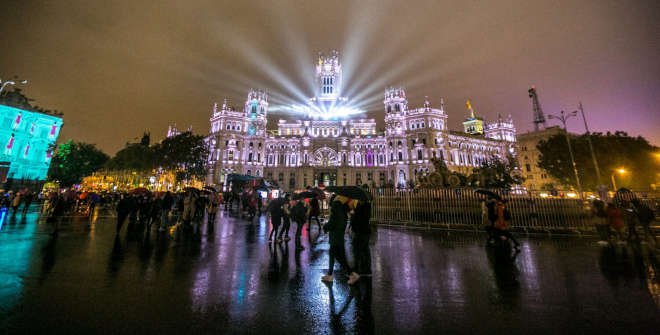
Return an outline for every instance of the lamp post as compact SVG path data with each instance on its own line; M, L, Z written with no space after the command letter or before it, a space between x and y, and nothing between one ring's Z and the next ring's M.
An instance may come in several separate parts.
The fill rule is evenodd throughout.
M0 94L1 94L5 87L9 85L16 85L16 81L12 80L7 80L3 82L0 78ZM21 84L27 84L28 81L26 80L22 80L18 82Z
M624 168L620 168L615 170L614 171L611 175L611 180L613 188L613 191L616 192L617 190L617 188L615 178L615 173L623 174L627 172Z
M579 195L580 193L580 198L582 198L582 192L581 185L577 169L574 158L574 156L567 129L566 124L567 120L571 117L575 117L577 115L577 111L575 111L568 113L562 110L559 115L547 115L549 119L555 119L559 120L562 124L565 132L565 136L567 143L571 160L573 170L576 181Z

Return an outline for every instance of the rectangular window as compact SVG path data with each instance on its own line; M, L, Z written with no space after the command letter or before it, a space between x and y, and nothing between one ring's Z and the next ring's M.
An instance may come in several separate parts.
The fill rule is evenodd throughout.
M529 172L531 171L531 167L530 164L526 164L525 167L526 167L526 171Z

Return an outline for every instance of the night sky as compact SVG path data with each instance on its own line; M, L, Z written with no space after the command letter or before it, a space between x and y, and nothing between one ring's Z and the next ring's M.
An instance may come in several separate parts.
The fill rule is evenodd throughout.
M476 112L489 120L499 114L511 114L520 133L532 129L532 110L526 89L536 84L544 112L573 111L581 100L593 131L621 130L648 138L653 143L660 144L660 6L658 1L505 1L224 1L110 1L3 1L0 13L0 79L17 75L30 81L23 91L40 106L65 112L65 126L60 138L95 143L110 155L149 129L155 139L163 137L170 122L206 134L212 104L228 96L237 107L243 104L248 88L263 88L271 94L271 128L278 118L293 118L277 107L294 103L312 95L313 66L318 52L339 49L344 67L344 94L382 123L383 90L390 85L405 87L411 107L420 106L427 95L434 106L444 96L451 128L458 129L466 114L465 101L469 97ZM571 119L568 130L584 132L582 119Z

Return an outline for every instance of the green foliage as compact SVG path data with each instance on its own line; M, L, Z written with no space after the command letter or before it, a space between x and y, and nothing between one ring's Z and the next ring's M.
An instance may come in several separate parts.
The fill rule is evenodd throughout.
M97 148L92 144L70 141L59 145L52 159L49 171L49 179L59 181L62 186L69 186L81 182L82 178L93 173L102 167L110 157Z
M164 169L173 171L178 181L189 180L193 177L200 179L204 178L206 174L206 159L208 155L208 149L204 141L204 137L200 135L195 135L190 132L185 132L176 136L170 137L165 139L160 143L149 146L149 136L146 132L139 143L128 143L125 148L121 150L107 163L106 167L111 170L150 171L159 167Z
M510 189L513 185L517 185L521 184L523 180L515 164L515 159L511 156L509 156L506 161L495 157L482 163L482 165L473 171L474 179L479 182L476 186L486 188Z
M177 176L177 180L188 180L194 177L202 180L206 174L206 161L209 152L203 136L199 135L195 135L190 132L184 132L179 135L167 138L157 145L154 148L159 166L166 169L178 171Z
M659 149L650 144L647 140L641 137L630 137L627 133L618 131L614 133L594 133L590 135L601 174L601 184L610 185L610 179L615 170L623 167L628 172L624 175L616 175L617 185L641 189L648 189L655 179L655 175L660 169L660 165L653 155ZM564 184L577 187L565 137L562 133L540 142L537 146L541 153L539 167L543 168L553 177L559 180ZM595 190L599 184L589 149L587 134L578 136L570 136L571 143L579 176L584 190Z
M142 171L149 171L156 167L156 157L155 150L147 145L143 145L142 143L127 143L125 147L116 153L115 157L114 157L107 162L106 167L110 170L119 170Z

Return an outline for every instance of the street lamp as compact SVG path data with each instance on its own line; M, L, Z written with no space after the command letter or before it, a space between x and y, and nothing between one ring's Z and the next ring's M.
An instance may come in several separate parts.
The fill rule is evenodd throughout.
M582 192L581 185L577 169L574 158L573 152L568 133L566 125L567 120L571 117L575 117L579 112L575 111L568 113L562 110L559 115L547 115L549 119L555 119L559 120L562 124L565 132L565 136L567 143L571 160L572 165L575 178L579 194L582 199Z
M3 82L0 78L0 94L1 94L5 87L9 85L16 85L16 81L12 80L7 80ZM18 82L21 84L27 84L28 81L26 80L22 80Z
M617 190L617 188L615 178L615 173L618 173L622 175L626 173L627 172L623 167L615 170L614 171L611 175L611 180L613 187L614 192L618 191Z

